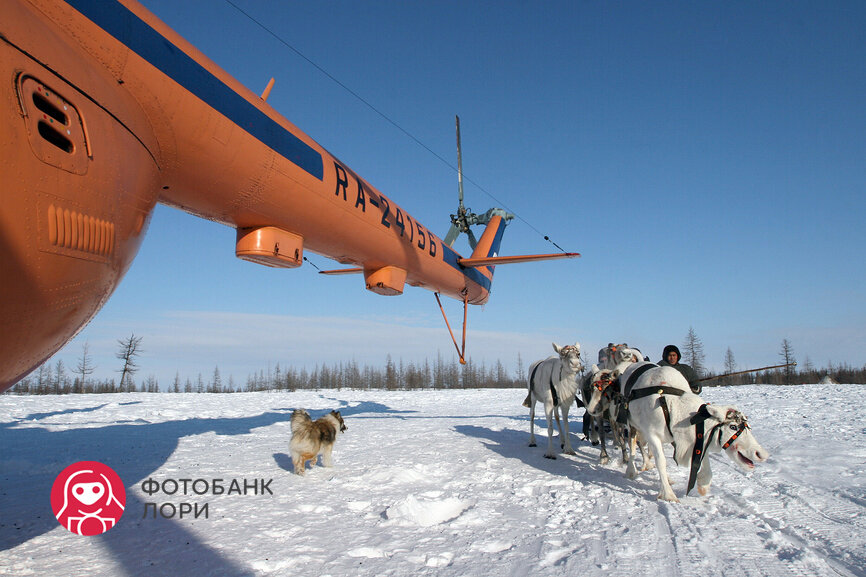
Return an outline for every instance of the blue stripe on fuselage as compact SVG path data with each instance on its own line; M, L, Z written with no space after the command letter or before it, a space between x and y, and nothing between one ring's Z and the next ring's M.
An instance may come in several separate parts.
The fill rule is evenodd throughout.
M319 180L323 179L323 162L321 154L272 119L220 80L121 4L106 0L66 0L69 4L93 22L156 68L270 148Z
M124 6L113 0L66 0L68 4L153 66L263 143L319 180L323 179L323 159L319 153L265 114L208 71ZM466 278L489 292L491 285L491 280L474 267L463 267L456 262L461 257L449 247L441 243L444 262L463 273ZM491 255L498 251L504 229L502 225L491 247Z
M492 257L498 255L502 239L506 226L506 222L503 218L499 225L487 256Z
M505 220L501 220L497 229L496 233L489 249L487 257L498 256L499 250L504 233L507 222ZM491 276L494 274L494 266L488 266L487 268Z
M464 267L457 262L460 256L452 249L443 243L441 245L443 252L443 261L463 273L467 279L474 282L480 286L485 290L489 291L491 286L492 281L484 275L475 267Z

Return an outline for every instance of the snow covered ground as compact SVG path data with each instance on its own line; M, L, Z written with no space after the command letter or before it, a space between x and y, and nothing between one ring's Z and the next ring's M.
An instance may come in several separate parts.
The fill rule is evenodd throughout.
M866 576L866 387L851 385L806 385L791 387L755 386L705 389L703 397L710 402L736 404L749 416L755 436L773 456L747 476L721 454L710 455L715 473L710 497L684 496L687 469L670 469L680 504L657 502L658 483L655 469L630 482L615 458L606 466L598 465L598 449L574 435L577 456L544 459L544 417L538 448L528 448L528 411L522 407L523 390L466 390L403 392L335 391L284 393L74 395L59 397L0 397L0 575L31 575L437 575L470 576L541 575ZM48 499L53 481L63 468L82 460L102 461L120 474L127 491L126 510L117 526L103 535L85 538L68 532L56 522ZM316 417L331 409L341 410L349 429L336 443L334 468L313 467L304 478L293 475L288 450L290 412L305 407ZM141 488L145 480L195 479L249 482L273 479L262 494L146 495ZM208 505L208 517L146 515L146 503ZM580 431L581 408L572 413L572 431Z

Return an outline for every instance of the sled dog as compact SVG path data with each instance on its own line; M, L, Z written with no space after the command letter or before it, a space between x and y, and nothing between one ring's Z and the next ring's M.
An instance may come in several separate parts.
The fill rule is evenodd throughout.
M322 455L322 464L326 467L333 467L332 451L337 435L348 430L339 411L333 411L313 422L307 411L302 409L297 409L292 413L291 422L292 437L290 443L291 456L295 474L304 475L307 461L313 461L314 465L318 455Z

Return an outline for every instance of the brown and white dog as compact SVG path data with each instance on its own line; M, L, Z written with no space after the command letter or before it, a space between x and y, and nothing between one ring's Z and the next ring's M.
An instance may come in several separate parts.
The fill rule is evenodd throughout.
M295 474L304 475L307 461L317 461L317 456L321 454L323 467L333 467L332 452L337 435L348 430L339 411L332 411L314 422L306 410L298 409L292 413L291 420L292 437L290 443L291 456Z

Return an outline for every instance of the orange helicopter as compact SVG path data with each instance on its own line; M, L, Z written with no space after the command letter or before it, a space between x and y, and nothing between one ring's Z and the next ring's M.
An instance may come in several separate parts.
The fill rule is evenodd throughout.
M131 0L4 0L0 5L0 170L4 176L0 209L0 391L9 388L65 345L96 315L118 285L138 251L157 201L237 229L236 257L272 267L300 267L305 249L347 266L324 274L362 274L367 289L382 295L401 295L406 284L458 299L464 306L462 348L451 334L462 362L464 356L467 307L487 301L496 264L575 257L578 253L512 256L498 256L504 228L511 215L498 208L477 216L462 205L462 169L459 165L460 203L448 233L443 240L271 108L266 102L273 80L262 95L252 93L138 3ZM467 233L473 253L466 259L451 248L459 233ZM472 225L486 226L476 242Z

